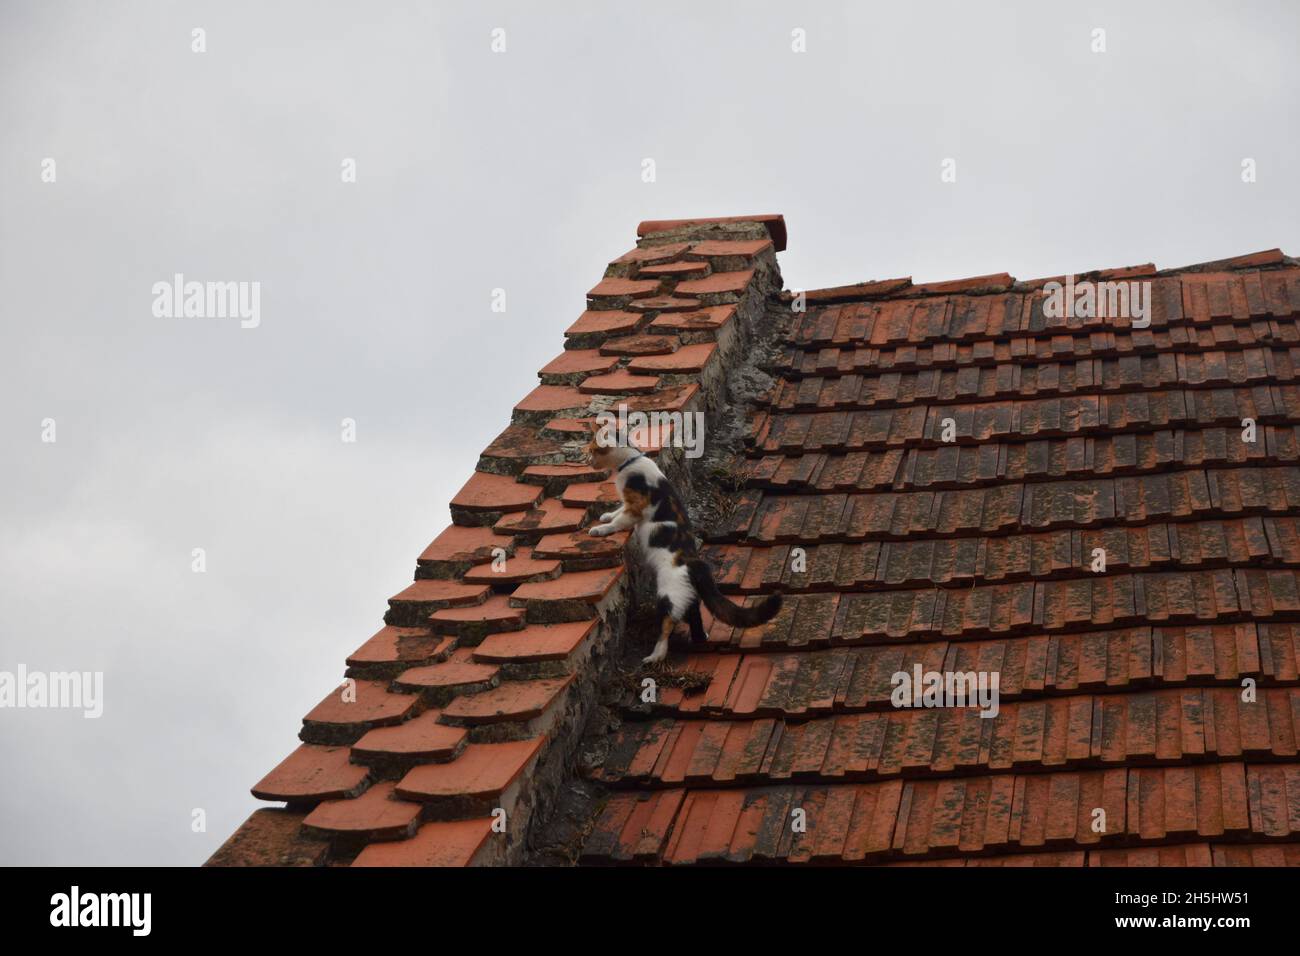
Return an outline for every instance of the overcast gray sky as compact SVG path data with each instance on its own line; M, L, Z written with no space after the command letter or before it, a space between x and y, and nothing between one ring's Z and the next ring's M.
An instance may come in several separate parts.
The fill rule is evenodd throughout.
M1291 2L1056 4L617 3L0 2L0 669L104 671L104 716L94 721L72 712L0 709L0 863L199 864L257 806L246 790L294 747L301 716L341 680L344 657L378 628L387 597L409 582L416 555L448 521L447 503L552 356L606 262L631 246L640 219L781 211L791 236L781 262L788 287L811 288L907 274L926 281L1003 271L1025 278L1151 261L1164 268L1278 246L1300 255L1297 6ZM152 285L178 272L191 279L261 282L261 322L154 317ZM341 419L356 419L357 442L340 441ZM496 287L507 289L507 312L489 309ZM206 549L207 572L192 572L192 549ZM944 159L956 160L957 182L940 182ZM206 810L207 832L191 832L193 809ZM356 159L356 183L342 183L341 163ZM206 30L206 52L192 52L192 29ZM506 52L491 52L493 29L505 29ZM58 441L42 442L42 420L53 418ZM1256 182L1241 181L1245 158L1255 160ZM806 52L793 52L793 30L805 30ZM655 160L656 181L642 182L645 158Z

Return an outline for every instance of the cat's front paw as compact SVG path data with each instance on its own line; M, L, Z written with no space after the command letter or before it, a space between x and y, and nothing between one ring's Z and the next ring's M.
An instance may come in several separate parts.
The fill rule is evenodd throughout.
M650 654L642 658L642 663L647 665L652 664L657 664L661 662L666 658L668 649L666 644L660 646L656 646L655 650Z
M606 536L612 533L613 527L607 524L592 526L588 533L592 536Z
M612 521L617 517L618 513L617 511L610 511L599 516L599 521L602 523L607 523Z

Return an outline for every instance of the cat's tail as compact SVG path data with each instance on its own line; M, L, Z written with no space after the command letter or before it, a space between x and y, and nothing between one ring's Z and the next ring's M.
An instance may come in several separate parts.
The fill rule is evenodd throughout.
M687 569L692 586L712 615L727 624L736 627L747 628L770 621L782 608L782 596L778 593L770 594L757 604L752 606L737 605L720 592L708 565L700 559L694 559L687 562Z

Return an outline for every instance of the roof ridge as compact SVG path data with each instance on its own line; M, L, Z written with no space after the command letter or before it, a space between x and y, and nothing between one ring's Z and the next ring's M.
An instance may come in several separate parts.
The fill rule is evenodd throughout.
M949 295L953 294L984 295L1037 289L1050 282L1065 282L1067 274L1020 281L1004 272L960 279L914 283L911 276L894 279L870 280L845 285L814 289L783 290L780 295L782 301L789 302L801 296L805 303L832 304L864 300ZM1070 274L1075 281L1114 281L1124 279L1165 277L1221 271L1270 270L1297 264L1297 260L1274 248L1227 258L1160 270L1152 262L1131 266L1096 269Z
M613 408L693 414L717 405L723 363L742 351L742 324L780 283L774 252L786 242L782 216L642 222L637 247L610 262L602 278L587 294L587 308L566 332L564 352L538 371L540 383L515 406L510 424L484 449L473 474L450 502L452 523L418 556L414 581L389 599L383 627L347 659L346 680L304 718L300 746L252 788L256 797L286 803L284 810L257 810L209 861L211 865L253 864L458 865L520 861L540 790L567 772L596 691L599 648L621 639L628 592L621 553L626 534L598 539L585 534L588 522L617 498L609 475L585 463L586 422ZM672 429L639 440L665 463L682 455Z

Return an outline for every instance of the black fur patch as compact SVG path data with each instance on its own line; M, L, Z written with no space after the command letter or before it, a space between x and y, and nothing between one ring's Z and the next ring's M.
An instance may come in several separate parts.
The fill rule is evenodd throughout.
M644 494L649 499L651 506L650 520L656 522L672 522L687 530L691 527L688 512L671 484L664 478L652 486L642 474L631 474L623 485L625 489Z
M656 523L650 534L648 541L649 546L672 551L678 558L678 564L695 556L695 541L693 535L673 522Z

